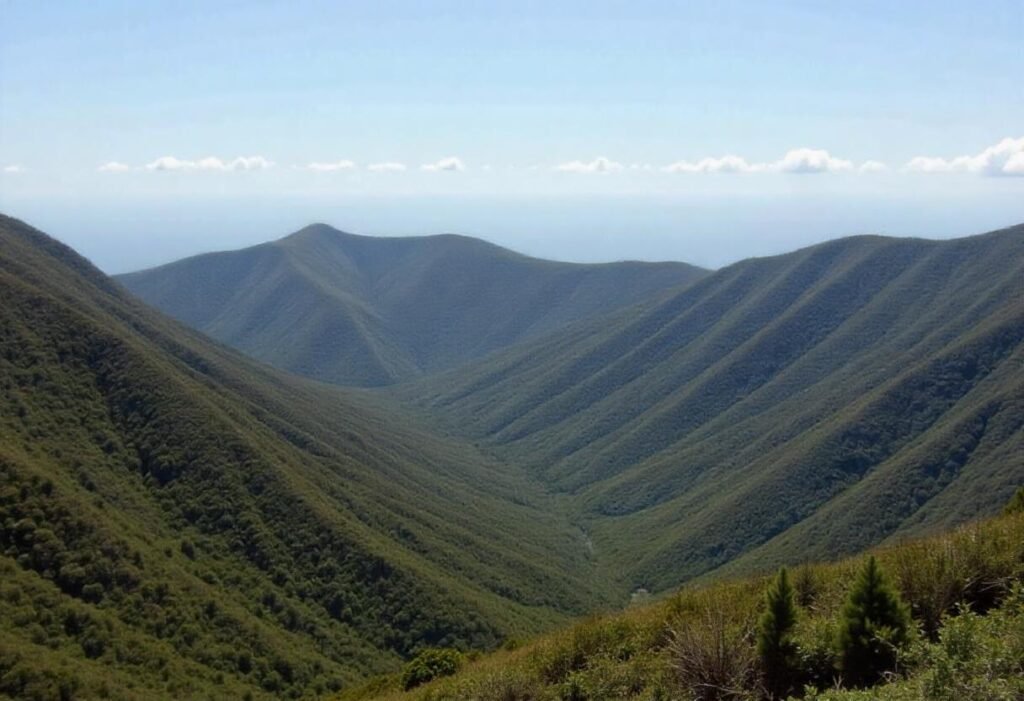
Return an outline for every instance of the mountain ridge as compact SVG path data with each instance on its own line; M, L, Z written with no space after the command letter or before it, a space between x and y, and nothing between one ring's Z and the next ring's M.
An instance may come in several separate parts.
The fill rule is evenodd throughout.
M532 258L478 239L451 234L423 237L369 237L345 233L317 223L276 241L240 250L199 255L145 271L118 276L117 280L147 302L198 329L261 360L296 373L335 383L369 386L388 384L457 364L557 328L568 322L597 315L700 277L707 271L682 263L649 263L634 261L599 264L563 263Z
M594 570L579 544L579 533L542 491L511 467L423 429L416 415L262 366L149 309L65 246L14 219L0 217L0 572L0 680L4 683L58 684L67 669L76 669L69 682L89 697L154 698L316 695L390 667L423 645L493 646L508 636L542 628L620 597Z
M780 256L743 261L716 272L672 295L511 348L462 368L389 390L449 420L451 429L528 468L553 489L573 495L597 545L618 567L634 566L635 585L656 590L728 565L729 571L795 559L797 553L835 554L866 546L895 534L951 525L992 504L980 492L983 483L1003 500L1024 477L1024 462L1011 447L1024 447L1019 393L1024 393L1024 226L947 242L868 237L828 242ZM945 449L958 458L954 468L929 467ZM847 515L828 504L847 502Z

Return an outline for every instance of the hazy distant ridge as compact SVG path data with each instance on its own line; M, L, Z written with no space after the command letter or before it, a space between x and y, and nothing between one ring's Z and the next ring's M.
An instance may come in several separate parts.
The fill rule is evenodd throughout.
M632 304L657 292L697 280L708 271L683 263L648 263L570 264L531 258L476 239L452 235L398 238L376 238L347 234L325 225L313 225L278 241L237 251L202 255L117 278L147 302L195 328L275 366L321 380L352 385L379 385L452 366L576 321Z

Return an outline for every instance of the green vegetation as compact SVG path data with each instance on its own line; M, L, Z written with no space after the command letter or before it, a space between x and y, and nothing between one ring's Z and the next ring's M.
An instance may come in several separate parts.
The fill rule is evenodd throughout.
M143 307L72 251L14 219L0 221L0 693L19 698L221 698L314 696L337 690L374 673L395 670L424 647L492 648L509 636L535 632L606 603L612 597L557 502L511 467L421 428L418 418L372 400L286 376L224 349Z
M765 614L783 601L792 601L800 609L784 652L792 652L794 697L835 701L937 699L1017 699L1024 691L1024 514L964 526L942 536L877 550L873 556L807 567L805 580L816 584L803 605L795 586L792 599L785 594L784 579L749 578L706 586L687 586L657 604L586 621L512 650L499 651L468 663L457 673L403 693L399 677L384 678L340 697L346 701L371 698L392 701L596 700L601 699L768 699L772 693L758 664L755 628L765 629ZM954 600L942 599L941 623L934 641L922 633L919 619L897 636L892 632L903 623L895 592L906 599L915 612L936 607L935 590L922 585L931 573L930 553L943 552L960 562L974 562L967 577L981 587L964 587ZM895 655L882 666L889 672L865 690L852 689L847 673L850 659L838 646L851 619L872 608L866 619L876 622L874 642L892 644ZM888 592L878 572L893 572L893 592ZM976 544L986 543L981 554ZM876 625L885 617L889 625Z
M437 678L450 676L456 673L463 663L463 656L459 651L448 648L429 648L422 651L406 664L402 671L401 680L403 689L408 690Z
M794 590L790 584L786 568L781 568L775 580L766 591L764 609L758 621L756 645L766 689L772 697L785 698L794 688L797 648L792 638L793 630L797 620L797 612Z
M1024 513L1024 486L1015 492L1013 497L1004 509L1004 514Z
M784 564L854 553L889 539L935 533L971 518L995 514L1024 479L1024 225L980 236L944 241L858 237L838 240L781 256L744 261L711 274L671 296L568 328L456 370L387 390L443 418L447 429L477 442L505 460L526 466L545 486L569 494L604 568L623 573L628 586L658 593L687 580L774 569Z
M376 242L316 227L233 260L197 258L193 305L245 311L226 303L253 294L263 316L248 319L291 349L287 324L328 334L307 346L320 355L287 366L310 373L322 360L383 383L530 339L456 371L373 392L319 384L260 365L147 308L69 249L14 219L0 218L0 693L19 698L288 698L390 694L415 680L411 698L717 698L792 691L827 695L838 678L849 684L893 680L870 690L898 696L953 677L995 695L1012 693L1018 657L984 658L996 644L1015 651L1023 536L1018 506L1003 519L931 541L900 541L997 511L1022 482L1024 467L1024 311L1018 295L1024 272L1024 228L943 243L857 238L733 266L671 291L667 280L686 268L654 267L619 278L628 267L550 266L456 237ZM879 581L851 596L861 561L791 570L769 592L758 578L708 588L710 581L853 552L881 542L878 560L916 622L905 631ZM371 286L339 295L343 317L365 293L390 312L367 311L359 329L299 312L322 304L327 277ZM654 606L594 619L525 647L513 643L579 616L673 590L684 580L692 585ZM402 327L421 356L405 357L373 323ZM451 349L495 320L509 324L458 355ZM479 263L498 284L498 305L466 271ZM349 356L336 353L340 337L374 339ZM547 297L565 302L538 316L536 301ZM467 662L454 676L425 681L448 671L463 654ZM261 298L243 282L270 281ZM644 297L628 311L603 311ZM479 662L475 651L501 649Z
M846 683L857 686L874 684L883 674L895 671L899 652L906 646L910 621L909 612L897 593L890 587L873 556L869 556L854 584L842 611L837 638L839 665Z
M681 263L624 262L598 265L569 264L530 258L476 239L452 235L404 238L375 238L346 234L325 225L314 225L276 242L237 251L207 254L117 278L144 301L201 331L271 365L312 378L346 385L377 386L455 365L526 339L556 330L570 322L599 315L703 277L708 271Z

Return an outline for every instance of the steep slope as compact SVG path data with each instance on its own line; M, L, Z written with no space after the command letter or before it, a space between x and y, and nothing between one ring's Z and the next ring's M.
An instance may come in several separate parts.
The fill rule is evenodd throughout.
M0 692L19 697L218 698L308 696L339 688L368 673L396 667L401 658L423 645L493 646L508 634L535 630L607 600L575 528L559 515L558 507L511 468L418 428L416 418L370 400L278 373L221 347L140 304L71 250L17 220L1 217L0 233Z
M277 367L320 380L349 385L374 386L449 367L582 319L639 301L653 293L698 279L707 271L686 264L627 262L597 265L568 264L530 258L476 239L452 235L405 238L375 238L346 234L325 225L314 225L279 241L237 251L203 255L120 277L121 282L146 302L213 337Z
M660 590L724 566L739 571L791 560L852 552L889 537L928 531L993 511L1024 478L1024 226L985 235L944 242L863 237L839 240L778 257L745 261L722 270L667 298L572 328L398 391L447 416L452 427L525 464L552 487L573 494L604 564L630 573L634 585Z

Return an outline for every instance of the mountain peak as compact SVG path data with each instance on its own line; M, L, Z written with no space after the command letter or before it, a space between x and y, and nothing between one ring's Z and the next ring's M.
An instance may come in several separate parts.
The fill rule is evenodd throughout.
M122 283L145 300L173 316L257 358L296 373L339 384L380 385L457 364L570 323L640 301L703 276L707 271L681 263L646 264L614 263L595 265L557 262L531 258L476 238L450 234L414 237L370 237L347 233L318 222L268 246L196 257L119 278Z

